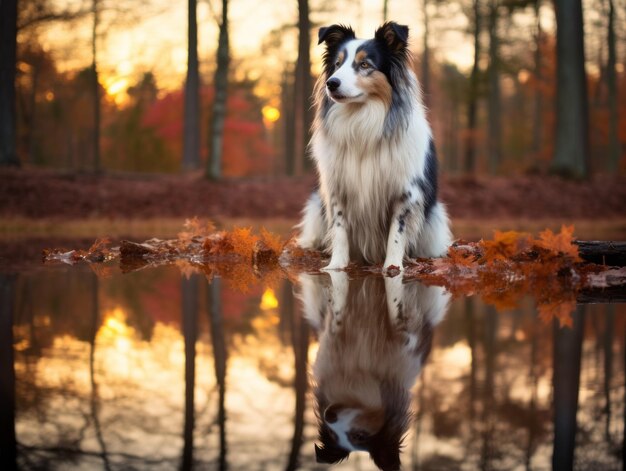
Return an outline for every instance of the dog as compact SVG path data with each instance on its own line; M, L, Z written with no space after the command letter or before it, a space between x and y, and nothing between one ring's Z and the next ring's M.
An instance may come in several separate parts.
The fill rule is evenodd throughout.
M322 463L335 463L346 459L352 451L367 451L380 470L400 470L400 448L411 419L411 390L430 352L434 327L445 317L451 295L440 287L427 287L417 282L403 284L401 277L368 277L349 280L345 272L333 271L326 275L300 275L298 287L305 317L318 333L319 349L311 371L320 445L315 445L316 460Z
M418 82L412 69L408 44L408 27L389 21L377 29L372 40L356 39L354 31L350 27L335 25L319 29L319 44L324 43L323 70L315 86L314 96L316 111L310 148L319 176L319 186L306 203L296 242L303 248L321 250L332 255L325 270L343 269L352 261L374 264L382 263L385 271L395 268L402 270L404 258L444 256L451 241L448 218L445 208L437 199L437 157Z

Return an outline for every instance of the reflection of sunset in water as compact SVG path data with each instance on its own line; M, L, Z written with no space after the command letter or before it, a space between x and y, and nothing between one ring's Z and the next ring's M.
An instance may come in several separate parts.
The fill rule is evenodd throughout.
M318 440L311 386L297 388L298 373L307 382L320 350L314 325L302 318L301 304L288 281L271 287L255 285L247 294L236 293L226 286L211 294L203 278L197 278L199 291L194 333L190 335L190 318L183 315L180 272L164 269L98 280L96 310L90 286L82 283L85 273L72 272L58 284L38 274L32 277L33 286L39 286L32 310L18 310L13 331L17 396L16 429L21 456L52 469L67 469L69 455L76 469L103 469L102 452L104 448L113 469L179 469L185 443L186 407L193 409L193 460L202 469L215 469L220 451L220 434L223 429L229 470L285 469L297 428L301 426L300 469L316 470L314 445ZM433 331L432 349L412 390L413 423L404 442L403 468L443 465L441 469L475 468L488 460L492 469L512 469L529 455L533 469L549 469L554 435L553 414L553 327L542 324L532 309L499 314L473 299L473 315L466 312L466 299L454 301L447 316ZM589 307L582 351L578 413L591 431L576 449L577 457L593 452L606 457L614 456L604 436L603 370L604 324L613 321L615 335L612 346L616 357L610 379L610 434L619 442L622 431L624 380L622 365L617 357L625 345L617 333L626 329L626 311L617 305L612 320L603 307ZM367 453L358 452L336 469L375 470ZM222 300L222 317L211 314L215 294ZM186 369L192 360L196 370L191 384ZM224 387L220 389L216 367L225 376ZM187 386L193 385L193 404L185 394ZM481 455L486 448L507 457ZM225 415L220 423L220 403Z

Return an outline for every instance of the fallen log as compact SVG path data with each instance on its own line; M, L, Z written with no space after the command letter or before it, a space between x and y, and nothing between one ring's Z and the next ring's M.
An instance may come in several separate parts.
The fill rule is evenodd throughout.
M586 261L602 265L615 266L626 266L626 241L589 241L575 240L573 243L579 247L579 254L582 259Z

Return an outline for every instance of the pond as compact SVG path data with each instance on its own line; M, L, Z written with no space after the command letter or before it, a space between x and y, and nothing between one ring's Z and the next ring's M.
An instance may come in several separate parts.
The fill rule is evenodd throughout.
M566 321L539 317L532 296L522 298L515 309L498 310L477 296L451 296L445 289L395 277L310 274L253 279L244 285L218 276L208 277L182 265L171 264L124 273L114 263L95 270L85 264L3 268L0 278L0 382L2 386L0 436L3 469L84 469L148 469L315 470L327 467L317 462L338 462L336 469L395 469L400 460L403 469L437 470L446 469L622 469L625 425L626 304L580 304Z

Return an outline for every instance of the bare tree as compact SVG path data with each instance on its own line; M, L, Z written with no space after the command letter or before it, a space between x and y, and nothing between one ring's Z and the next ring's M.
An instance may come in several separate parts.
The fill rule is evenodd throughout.
M298 0L298 55L296 67L294 98L294 120L295 124L294 135L294 173L297 177L303 174L305 163L306 147L308 142L309 120L308 105L311 92L310 51L310 30L309 9L308 0Z
M488 92L488 169L490 173L495 174L501 161L502 133L501 116L500 76L500 71L499 38L498 34L499 12L499 0L490 0L488 20L489 44Z
M99 23L99 0L92 0L92 12L93 16L92 31L92 63L91 68L93 111L93 115L94 121L93 126L93 139L92 143L93 147L93 168L95 173L99 173L101 169L100 158L100 141L101 123L100 88L97 67L97 31Z
M16 75L17 0L0 0L0 166L20 166L16 151L15 79Z
M210 166L207 170L207 175L212 179L216 180L221 178L222 170L223 137L227 108L228 73L230 58L230 54L228 24L228 0L222 0L222 17L219 28L219 33L217 53L217 66L214 77L214 87L215 91L210 136L211 136L210 159L209 158Z
M608 0L609 9L608 18L607 43L608 42L607 79L609 114L608 147L609 171L615 172L618 167L620 155L620 143L618 130L619 126L618 96L616 64L616 43L615 20L615 4L614 0Z
M478 92L480 68L479 64L481 51L480 43L481 25L481 5L480 0L473 0L472 5L472 29L474 44L474 51L472 71L470 76L469 91L467 114L467 133L465 147L464 171L469 174L475 172L476 162L476 134L477 126Z
M429 36L430 34L428 9L428 0L422 0L423 20L424 25L423 42L423 51L421 61L422 70L421 79L421 83L425 104L428 105L430 100L429 94L430 92L430 55Z
M536 160L541 149L542 140L543 124L542 104L543 96L541 89L541 84L543 79L542 68L542 48L543 34L540 11L541 9L541 0L537 0L534 4L534 9L536 26L535 37L534 66L534 76L536 85L534 101L533 134L532 149L534 154L533 158Z
M554 172L579 178L587 176L588 171L589 142L588 129L588 101L585 68L585 61L582 0L555 0L555 6L557 30L557 77L556 132L555 154L552 166Z
M199 72L197 42L197 4L196 0L188 0L188 52L187 73L184 92L184 117L183 148L182 165L184 170L192 170L198 168L200 160L199 153L200 138L199 131L199 116L200 112L199 95Z

